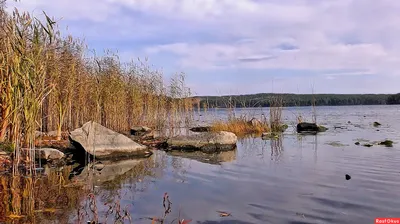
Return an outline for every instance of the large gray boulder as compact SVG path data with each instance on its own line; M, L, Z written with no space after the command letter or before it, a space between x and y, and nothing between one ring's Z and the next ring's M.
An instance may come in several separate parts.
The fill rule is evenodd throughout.
M36 159L47 160L47 161L52 160L58 160L64 158L65 154L62 152L56 149L52 148L41 148L35 150L35 155Z
M73 145L77 148L81 147L88 153L100 159L105 158L121 157L138 156L147 156L153 154L149 151L148 151L146 146L137 143L132 140L124 135L120 134L105 127L95 122L92 121L85 123L82 127L75 130L70 133L70 140Z
M194 151L201 151L207 153L211 153L223 151L227 151L235 149L237 141L237 137L234 133L223 131L218 132L205 132L197 134L185 136L181 136L175 137L168 139L167 143L169 147L173 150Z

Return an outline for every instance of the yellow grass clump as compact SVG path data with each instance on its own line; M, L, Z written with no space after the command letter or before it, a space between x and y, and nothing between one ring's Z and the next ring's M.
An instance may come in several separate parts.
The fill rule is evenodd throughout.
M211 127L212 131L228 131L234 133L239 136L242 136L250 134L260 134L264 132L270 132L271 130L269 125L267 121L266 120L256 121L252 122L247 119L246 120L246 116L242 116L238 118L236 118L232 117L226 121L217 121L213 123L212 123Z

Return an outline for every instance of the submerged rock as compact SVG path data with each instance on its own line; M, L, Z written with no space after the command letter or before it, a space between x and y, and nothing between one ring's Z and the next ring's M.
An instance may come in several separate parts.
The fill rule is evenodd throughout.
M360 142L355 142L355 145L360 145Z
M90 121L86 123L81 127L71 132L70 137L71 142L77 149L82 148L88 153L100 159L116 157L137 156L147 156L153 154L149 151L148 151L146 146L140 144L135 142L126 136L118 133L107 128L95 122Z
M195 132L209 132L211 131L211 127L207 126L201 126L199 127L194 127L189 129L190 131Z
M389 140L387 140L380 142L379 145L383 145L387 147L393 147L393 141Z
M264 134L263 132L261 136L262 140L278 139L279 137L279 135L274 133L265 132Z
M237 141L237 137L234 133L223 131L218 132L206 132L198 134L186 136L181 136L175 137L168 139L167 143L169 147L173 150L201 151L207 153L212 153L222 151L227 151L235 149Z
M297 124L297 132L300 133L313 133L324 132L329 129L323 126L319 126L315 123L308 123L305 122Z
M367 143L362 146L366 147L372 147L374 145Z
M56 149L52 148L41 148L34 151L36 151L35 155L36 159L44 160L48 161L53 160L59 160L65 157L65 154L62 152Z

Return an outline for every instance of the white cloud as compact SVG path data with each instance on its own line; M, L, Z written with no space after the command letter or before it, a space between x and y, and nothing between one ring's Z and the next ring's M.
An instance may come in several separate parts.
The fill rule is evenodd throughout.
M214 24L219 24L219 32L229 35L249 38L253 41L247 42L217 44L213 43L179 43L178 47L176 43L152 47L150 52L167 51L182 55L182 64L189 66L196 66L200 68L212 67L220 62L233 66L251 68L282 68L305 69L368 69L378 73L399 74L398 63L400 59L400 17L400 1L347 0L327 1L290 1L291 4L272 1L266 3L258 1L243 0L235 2L219 1L211 1L219 6L214 10L199 8L199 14L204 15L210 13L218 16L204 17L207 21L212 20ZM289 51L276 49L276 46L284 43L292 43L299 49ZM185 15L190 19L191 9L181 7L173 14ZM220 9L226 7L221 14ZM165 11L165 17L170 15ZM251 60L256 57L261 60ZM248 60L237 60L247 58Z

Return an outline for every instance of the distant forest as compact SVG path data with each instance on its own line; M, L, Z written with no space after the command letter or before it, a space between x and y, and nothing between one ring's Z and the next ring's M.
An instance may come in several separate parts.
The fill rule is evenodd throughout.
M269 107L273 99L280 98L283 102L283 106L291 107L292 106L310 106L314 104L318 106L330 106L353 105L377 105L400 104L400 94L286 94L260 93L262 94L238 95L214 96L200 96L194 97L201 107L216 108L239 107Z

